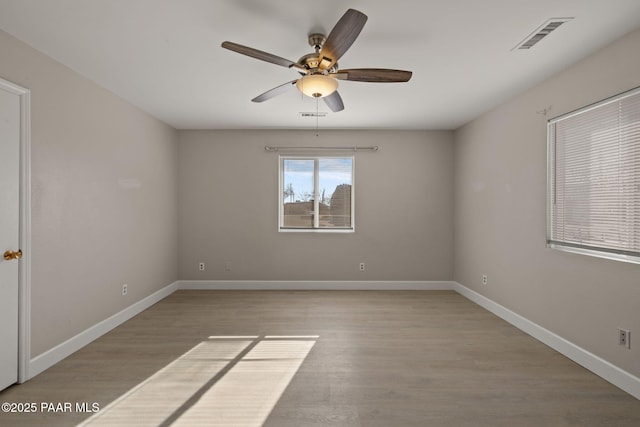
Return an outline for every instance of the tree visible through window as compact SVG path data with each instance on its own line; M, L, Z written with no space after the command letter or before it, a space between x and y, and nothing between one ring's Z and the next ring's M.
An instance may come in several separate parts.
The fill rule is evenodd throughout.
M353 157L280 157L280 230L332 230L336 231L353 230Z

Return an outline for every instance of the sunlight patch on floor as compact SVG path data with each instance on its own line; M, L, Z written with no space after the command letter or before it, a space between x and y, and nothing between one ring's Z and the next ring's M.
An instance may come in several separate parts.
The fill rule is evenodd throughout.
M176 426L206 425L211 426L261 426L265 421L314 344L314 341L300 340L280 340L276 341L261 341L232 369L174 424Z
M262 426L319 336L300 336L235 337L213 336L199 344L84 422L79 426L158 426L162 425L183 426L205 425L210 426Z

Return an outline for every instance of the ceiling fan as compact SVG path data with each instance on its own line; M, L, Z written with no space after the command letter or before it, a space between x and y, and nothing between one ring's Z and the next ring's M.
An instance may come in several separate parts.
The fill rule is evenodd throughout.
M408 82L413 73L408 71L389 69L367 68L339 70L337 62L350 47L359 35L367 20L367 16L361 12L350 8L339 20L326 38L324 34L314 33L308 37L309 44L314 48L315 52L303 56L296 62L262 51L228 41L222 42L222 47L241 54L278 65L297 70L302 77L275 87L252 99L253 102L262 102L281 94L295 86L305 95L316 98L322 98L330 109L335 112L343 110L344 106L342 99L337 91L338 85L337 80L384 83L397 82Z

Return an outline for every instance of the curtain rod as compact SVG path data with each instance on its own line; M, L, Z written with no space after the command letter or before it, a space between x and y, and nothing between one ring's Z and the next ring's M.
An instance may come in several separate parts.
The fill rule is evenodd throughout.
M333 151L338 150L358 151L365 150L372 151L376 151L380 148L377 146L365 146L335 147L312 147L306 146L302 147L282 146L265 146L265 150L268 151L293 150L329 150Z

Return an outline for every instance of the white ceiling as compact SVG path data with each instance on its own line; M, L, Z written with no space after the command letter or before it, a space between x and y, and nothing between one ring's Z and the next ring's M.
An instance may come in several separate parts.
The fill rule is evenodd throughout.
M320 101L319 109L330 113L320 120L320 128L453 129L640 26L640 0L354 0L349 2L330 0L0 0L0 28L174 127L180 129L315 128L316 118L300 117L300 112L316 111L316 101L294 90L260 104L250 102L253 97L299 76L294 71L220 48L221 42L227 40L253 47L294 61L313 50L306 43L309 32L329 32L347 8L356 8L370 17L358 39L340 61L340 68L394 68L414 71L409 83L382 84L340 81L340 90L346 110L334 114ZM549 18L575 17L529 51L512 51L513 47Z

